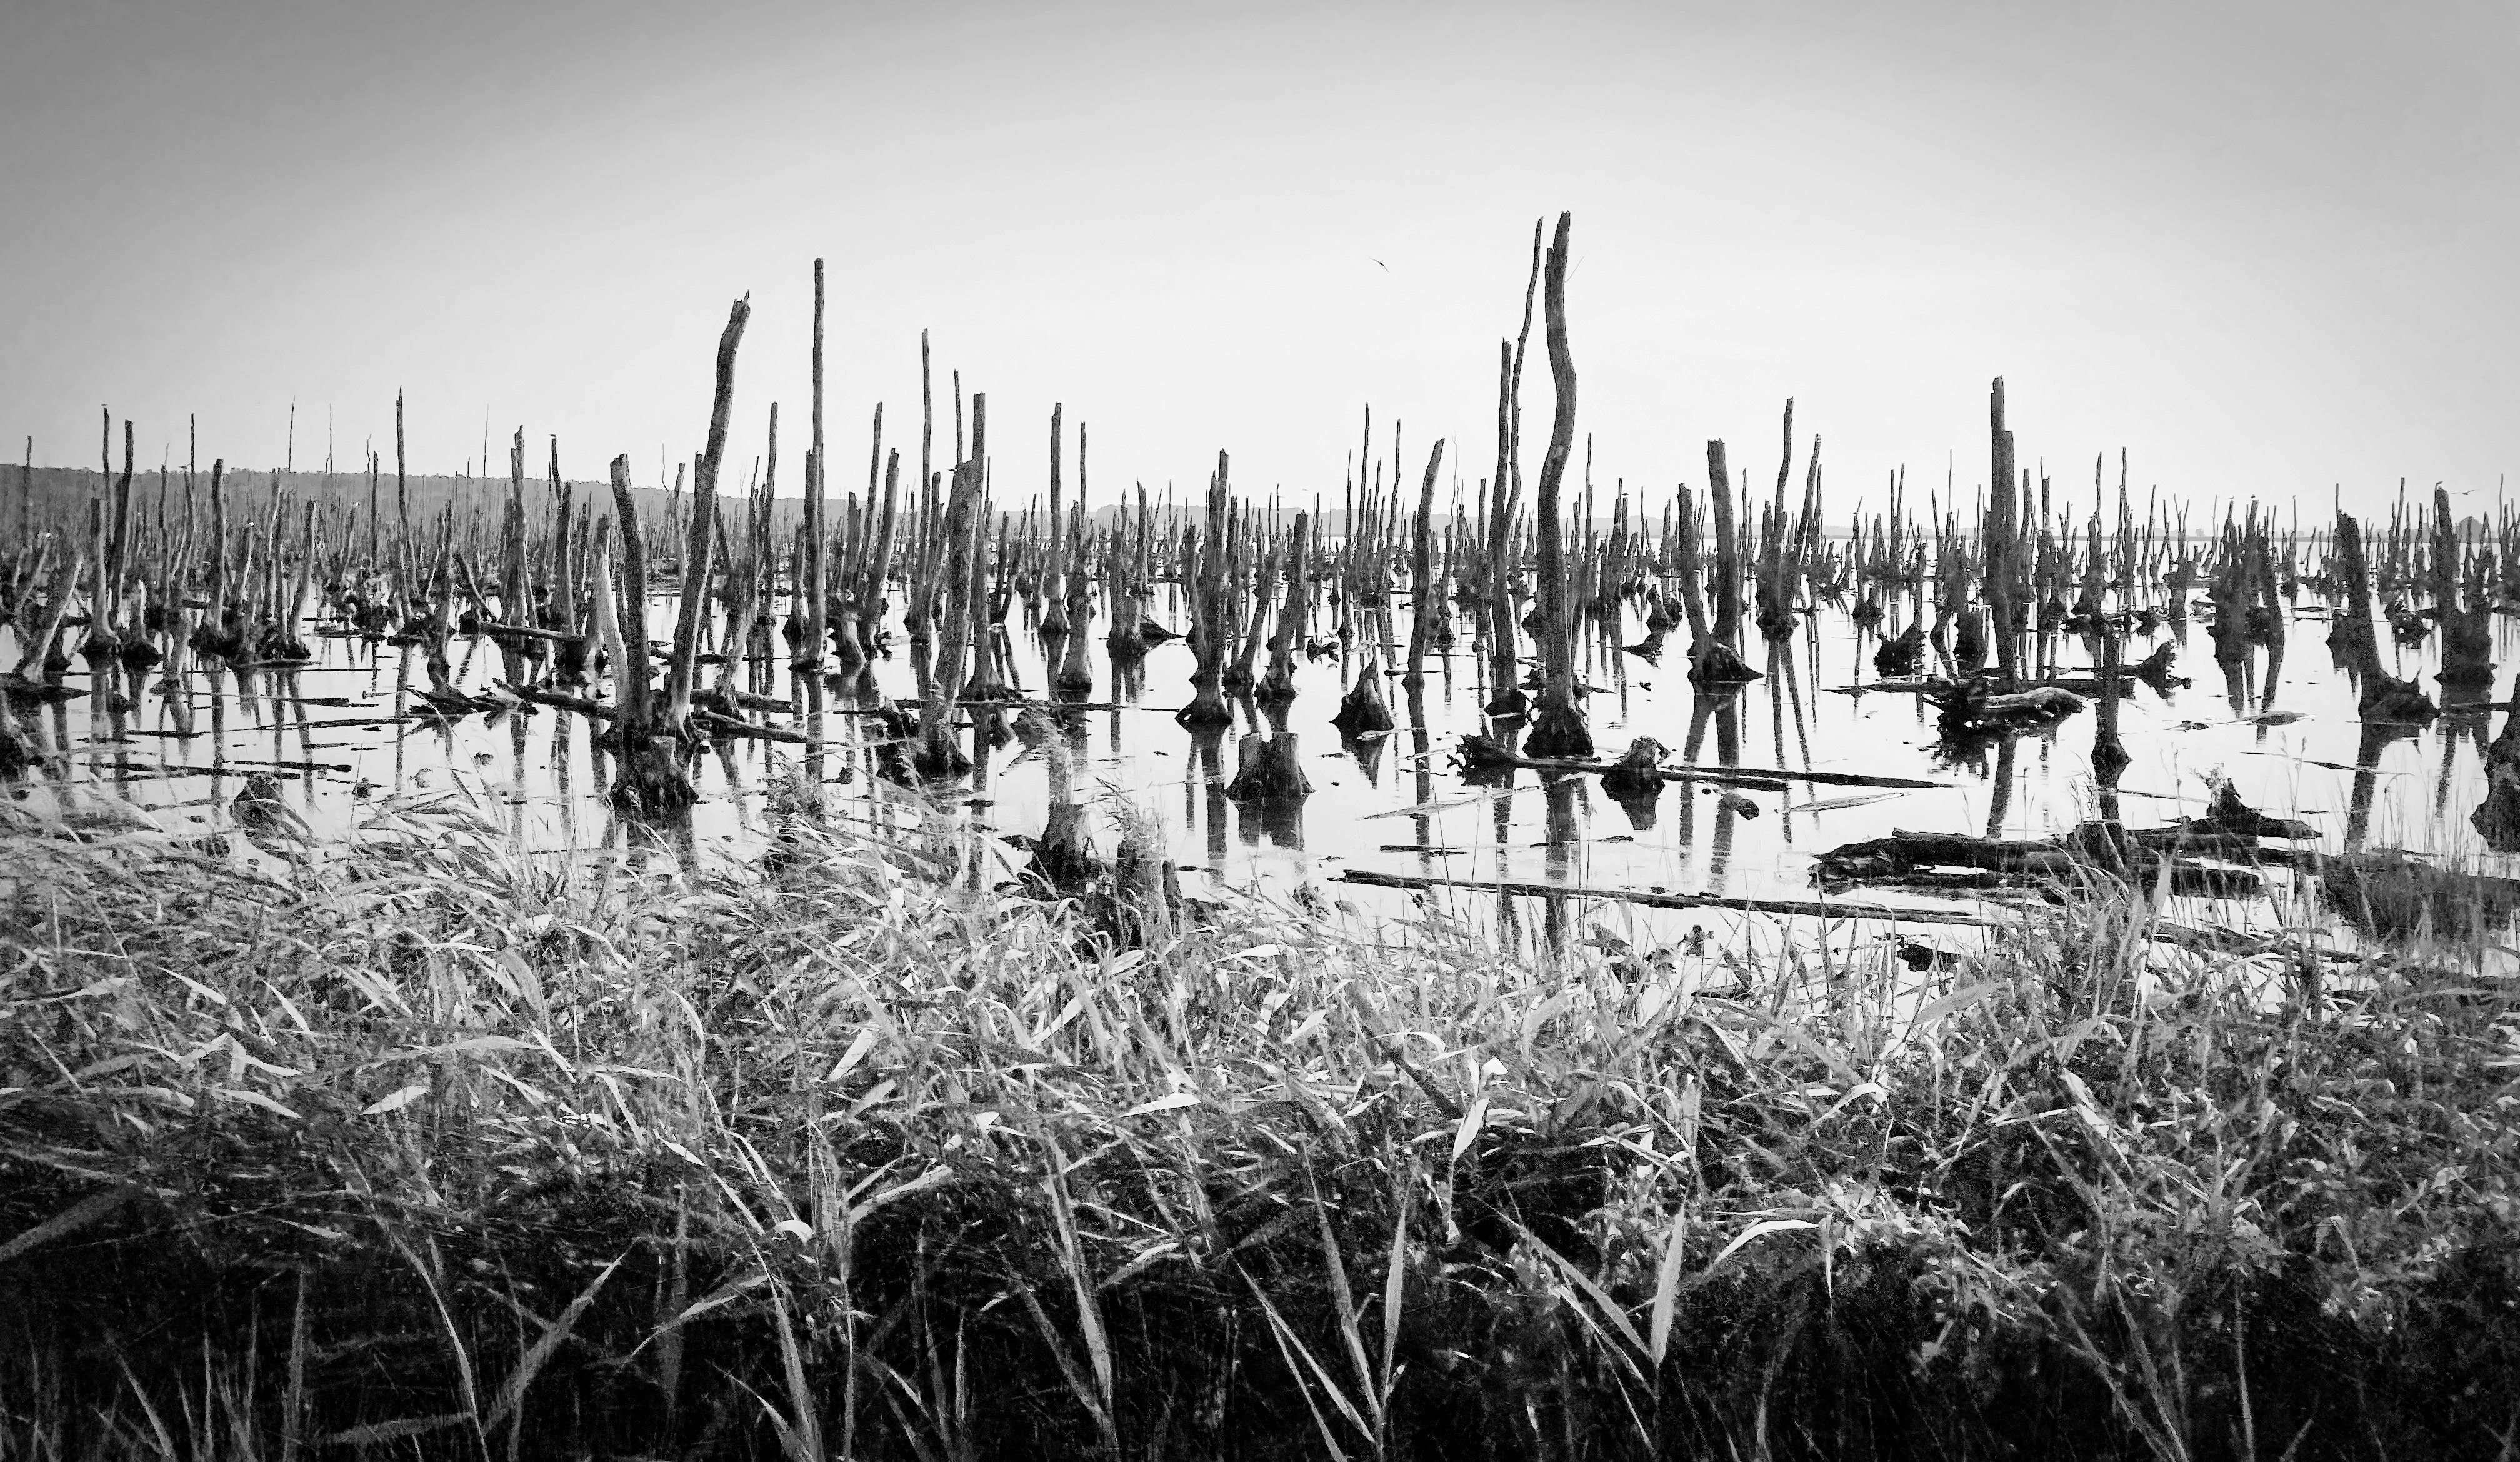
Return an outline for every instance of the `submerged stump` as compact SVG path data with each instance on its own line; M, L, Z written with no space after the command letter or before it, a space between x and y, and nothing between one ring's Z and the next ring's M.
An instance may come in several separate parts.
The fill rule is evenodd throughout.
M1637 737L1618 763L1602 774L1601 783L1604 791L1616 798L1659 793L1663 785L1658 763L1669 750L1652 737Z

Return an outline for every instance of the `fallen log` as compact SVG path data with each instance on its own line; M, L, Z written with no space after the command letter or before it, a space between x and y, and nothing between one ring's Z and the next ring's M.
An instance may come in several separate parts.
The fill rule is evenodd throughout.
M1821 785L1910 790L1945 790L1950 784L1921 780L1863 774L1759 768L1691 766L1653 769L1663 781L1699 782L1722 786L1750 786L1763 790L1780 790L1779 784L1796 781ZM1617 772L1640 777L1643 772L1621 763L1523 756L1509 752L1494 738L1473 734L1462 737L1459 753L1465 764L1478 767L1513 767L1601 775Z
M1938 835L1894 830L1888 837L1842 845L1820 855L1815 872L1818 877L1858 882L1904 875L1938 867L1979 869L1998 873L2065 876L2089 862L2059 844L2034 841L1988 840L1961 835Z
M2000 734L2050 725L2086 708L2084 697L2055 685L2041 684L2018 690L1995 691L1984 678L1955 688L1950 694L1937 698L1941 728L1946 736Z
M2128 878L2147 888L2159 877L2166 854L2140 843L2130 842L2126 850L2138 855L2128 859L2103 837L2091 837L2083 828L2071 842L2016 841L1897 831L1887 837L1843 845L1820 855L1812 876L1823 888L1831 884L1907 885L1924 875L1951 868L1982 870L2024 884L2059 883L2090 874ZM2248 869L2216 867L2169 858L2169 891L2180 896L2222 898L2253 897L2265 891L2262 880Z
M1357 885L1420 891L1442 889L1509 893L1517 896L1589 898L1669 909L1710 908L1791 917L1853 918L1995 928L2008 927L2008 921L1962 912L1840 903L1820 900L1778 900L1701 894L1678 894L1529 882L1393 874L1350 868L1339 875L1340 881Z

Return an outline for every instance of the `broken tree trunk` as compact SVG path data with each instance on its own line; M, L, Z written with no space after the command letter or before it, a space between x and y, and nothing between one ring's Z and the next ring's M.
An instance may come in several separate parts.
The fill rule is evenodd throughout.
M1232 800L1279 801L1306 797L1312 789L1300 761L1299 737L1293 732L1280 732L1273 736L1245 735L1238 744L1238 770L1225 795Z
M2471 822L2492 851L2506 853L2520 850L2520 708L2507 713L2501 732L2486 751L2483 762L2488 785L2485 799L2472 814ZM2520 702L2520 691L2515 691L2515 702Z
M2337 516L2335 562L2341 581L2336 588L2336 616L2329 642L2337 660L2357 685L2359 713L2365 721L2428 723L2440 713L2431 699L2414 681L2396 678L2384 670L2369 611L2368 571L2359 525L2354 518L2340 511Z
M1991 464L1988 505L1983 526L1984 579L1999 671L2007 685L2020 679L2019 641L2023 621L2017 598L2019 590L2017 562L2020 528L2016 516L2014 435L2007 427L2003 379L1995 377L1990 393Z
M1087 632L1091 619L1092 602L1086 544L1086 518L1080 482L1079 500L1072 509L1072 551L1067 560L1065 587L1068 632L1060 666L1053 682L1055 690L1062 695L1079 698L1092 694L1093 682Z
M1275 635L1270 639L1271 664L1257 692L1257 700L1280 705L1295 698L1294 658L1306 635L1310 593L1308 576L1310 514L1298 511L1292 524L1285 585L1285 601Z
M1191 589L1191 627L1188 644L1193 655L1192 700L1177 713L1176 720L1185 725L1229 725L1234 717L1221 693L1230 648L1230 612L1227 602L1227 576L1230 566L1229 525L1231 510L1227 454L1220 449L1217 468L1208 486L1204 534L1193 528L1186 535L1182 572Z
M1068 634L1070 619L1062 598L1065 589L1066 519L1062 504L1061 451L1062 403L1054 403L1050 426L1050 458L1048 530L1048 549L1042 576L1048 595L1039 629L1045 637L1059 637Z
M1741 661L1736 650L1741 614L1740 595L1741 571L1726 444L1720 440L1707 441L1709 488L1716 541L1716 564L1712 581L1713 622L1700 634L1693 615L1688 679L1698 687L1743 683L1760 677Z
M942 779L964 774L971 766L955 738L955 689L961 685L963 665L972 617L970 558L980 552L976 519L979 513L980 468L976 462L967 461L954 466L952 487L944 519L945 546L943 565L946 590L945 617L936 640L937 658L930 693L923 698L918 735L917 769L923 778Z
M1272 621L1271 611L1276 602L1280 563L1277 545L1272 541L1259 550L1258 562L1251 583L1252 602L1236 658L1224 673L1223 682L1228 688L1248 692L1257 684L1256 661L1259 651L1271 638L1265 631Z
M2435 492L2431 572L2433 592L2443 630L2443 667L2437 678L2447 692L2490 685L2493 678L2491 610L2482 602L2483 594L2463 595L2463 555L2447 489L2437 485Z

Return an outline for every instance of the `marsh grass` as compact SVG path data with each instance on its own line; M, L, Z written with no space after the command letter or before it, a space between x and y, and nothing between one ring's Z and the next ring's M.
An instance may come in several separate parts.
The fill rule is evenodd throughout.
M384 804L345 848L276 874L148 841L9 837L0 854L0 1457L600 1456L960 1459L1000 1456L2416 1457L2511 1455L2520 1415L2513 1001L2499 984L2392 972L2305 1007L2274 963L2156 945L2141 895L2095 887L1937 973L1816 943L1761 965L1605 943L1533 961L1435 907L1382 931L1256 902L1177 904L1119 949L1070 905L1029 898L958 836L788 821L772 870L518 856L478 812L446 800Z

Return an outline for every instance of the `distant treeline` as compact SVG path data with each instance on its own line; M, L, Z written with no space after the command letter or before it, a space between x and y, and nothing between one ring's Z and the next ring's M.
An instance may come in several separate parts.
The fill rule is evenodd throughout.
M22 464L0 466L0 532L16 538L22 526L83 528L90 502L110 495L118 477L88 468L35 466L30 476ZM365 473L229 468L222 476L231 514L266 506L277 485L292 502L324 504L328 515L346 507L364 526L371 497L370 479ZM449 475L408 475L399 495L395 477L388 468L378 477L374 499L384 523L398 523L405 502L414 526L434 523L447 504L454 504L460 521L478 507L494 515L510 490L508 480ZM135 470L132 486L135 517L154 523L162 506L170 527L184 521L188 475L180 468ZM206 465L191 476L191 493L198 514L207 521L211 473ZM570 480L577 500L609 503L609 482ZM669 493L646 486L640 490L642 516L663 512ZM552 496L548 479L527 480L528 505L539 510Z
M89 502L111 493L115 478L91 468L37 466L0 464L0 541L14 543L24 530L85 529ZM294 503L324 503L328 519L346 508L363 529L372 488L367 472L228 468L223 476L232 513L268 502L276 483ZM434 524L440 511L452 502L460 523L476 509L495 517L511 486L507 478L415 473L403 480L413 525ZM170 527L183 522L187 473L172 467L136 469L133 480L135 514L154 523L162 501ZM375 499L384 523L398 524L402 511L394 476L388 468L376 479ZM1316 530L1334 537L1345 536L1349 515L1330 493L1322 493ZM642 518L661 521L672 495L668 488L643 484L637 488ZM801 522L801 497L781 495L773 522L784 540ZM609 505L609 480L570 479L576 501ZM192 475L192 493L199 514L207 514L210 474L206 464ZM538 512L551 500L549 478L528 475L527 505ZM1659 535L1662 505L1658 501L1638 509L1635 523ZM1120 503L1105 501L1088 514L1096 525L1108 527L1124 510ZM1182 509L1188 499L1178 492L1149 494L1156 514ZM1312 510L1314 494L1287 493L1282 498L1282 515ZM832 521L836 529L850 488L830 491ZM1457 515L1439 510L1433 520L1439 533L1457 521ZM1610 517L1598 513L1592 527L1607 532ZM1128 490L1126 511L1135 513L1135 487ZM1000 499L1010 517L1024 511ZM915 480L903 481L904 496L915 490ZM740 492L722 495L741 502Z

